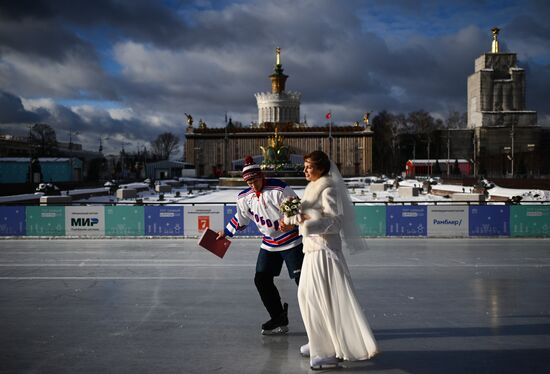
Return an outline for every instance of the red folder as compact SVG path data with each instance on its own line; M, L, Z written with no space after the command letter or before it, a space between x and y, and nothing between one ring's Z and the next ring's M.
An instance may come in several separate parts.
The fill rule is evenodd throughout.
M231 241L225 238L220 239L218 240L216 239L218 235L216 232L208 228L206 228L200 237L198 243L199 245L218 256L218 257L223 258L231 243Z

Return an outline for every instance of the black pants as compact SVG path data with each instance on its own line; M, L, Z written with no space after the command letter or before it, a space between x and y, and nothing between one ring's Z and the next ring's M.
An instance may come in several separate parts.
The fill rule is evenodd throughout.
M280 252L271 252L261 249L258 258L254 281L262 301L271 318L275 318L281 315L283 308L279 292L274 283L274 277L279 275L282 267L282 263L285 262L289 272L289 276L294 279L297 285L299 284L300 272L303 259L302 245L301 244L296 247Z

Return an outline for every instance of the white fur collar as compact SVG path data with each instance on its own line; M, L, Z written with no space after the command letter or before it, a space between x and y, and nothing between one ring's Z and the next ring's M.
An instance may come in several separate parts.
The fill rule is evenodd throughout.
M332 182L331 178L326 175L314 181L309 182L305 189L304 194L302 201L310 202L312 203L318 201L320 198L322 191L327 188L332 186Z

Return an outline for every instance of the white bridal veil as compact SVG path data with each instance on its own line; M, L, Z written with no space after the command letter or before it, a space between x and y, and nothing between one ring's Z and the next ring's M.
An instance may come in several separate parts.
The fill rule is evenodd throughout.
M332 160L329 175L333 184L338 192L338 213L344 217L345 221L342 225L341 233L343 241L344 248L352 254L365 251L368 249L365 239L361 237L361 232L357 221L356 220L355 210L345 183L335 163Z

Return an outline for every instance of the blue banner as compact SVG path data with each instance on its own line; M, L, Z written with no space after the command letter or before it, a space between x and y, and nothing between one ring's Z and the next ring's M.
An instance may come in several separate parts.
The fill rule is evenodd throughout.
M386 212L386 231L388 236L427 236L427 206L388 206Z
M26 212L24 206L0 206L0 236L22 236L26 234Z
M183 207L171 206L145 206L144 209L145 235L158 236L183 236L183 224L184 220Z
M254 221L251 220L249 224L245 228L245 229L241 231L237 231L236 236L262 236L257 227ZM234 215L237 209L235 205L226 205L224 211L224 227Z
M477 206L470 206L469 213L469 236L509 236L510 234L509 226L510 214L509 206L501 205L481 205Z

